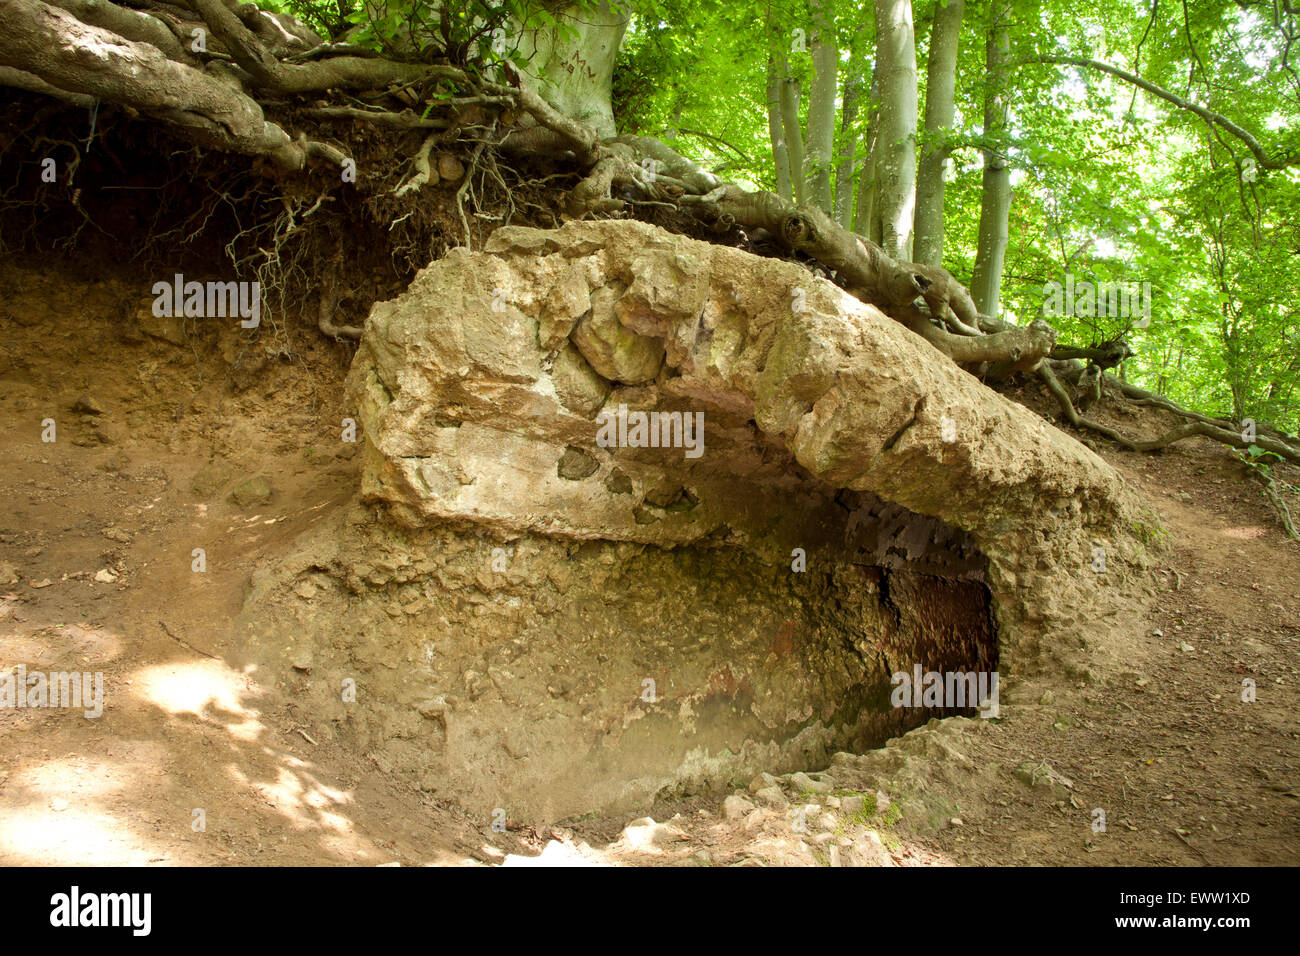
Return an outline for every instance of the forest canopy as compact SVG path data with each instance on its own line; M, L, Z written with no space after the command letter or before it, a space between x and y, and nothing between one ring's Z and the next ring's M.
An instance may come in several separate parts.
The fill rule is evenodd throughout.
M1049 318L1065 341L1100 343L1124 335L1135 354L1121 365L1126 379L1190 405L1237 419L1250 415L1295 428L1300 421L1296 390L1300 369L1300 127L1300 8L1285 2L1139 2L1059 3L1018 0L1006 6L1011 61L1005 130L991 143L983 124L988 19L996 3L967 3L958 50L953 124L941 135L952 150L944 213L944 266L967 279L975 268L982 189L983 147L997 148L1010 166L1012 201L1001 297L1006 316L1021 324L1045 313L1051 282L1150 283L1150 320L1060 313ZM623 131L678 138L679 148L732 178L769 189L777 188L765 114L764 71L769 48L791 37L808 18L803 2L741 4L691 1L644 4L632 19L617 75L615 113ZM850 119L842 108L846 86L871 75L874 52L856 33L871 30L872 12L866 4L836 4L841 69L835 154L862 162L871 115L862 108ZM1288 165L1264 170L1241 139L1114 74L1058 61L1071 58L1114 65L1251 131ZM931 31L938 3L914 3L913 8L922 102ZM810 54L787 53L791 75L807 90L813 80Z

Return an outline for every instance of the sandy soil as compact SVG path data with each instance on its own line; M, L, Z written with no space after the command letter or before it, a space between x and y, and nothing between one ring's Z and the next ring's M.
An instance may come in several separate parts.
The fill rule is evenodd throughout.
M356 486L355 461L337 442L347 350L306 329L244 340L238 330L139 328L138 280L87 281L21 259L0 265L0 621L0 667L102 672L108 706L97 720L69 710L0 709L0 864L459 864L548 862L700 865L840 862L825 850L879 834L876 862L887 864L1294 864L1300 861L1300 683L1300 546L1285 539L1262 496L1227 449L1199 440L1151 457L1095 445L1160 512L1168 536L1146 638L1137 646L1113 646L1099 625L1097 653L1124 661L1116 676L1096 681L1056 679L1013 687L997 721L959 721L917 732L901 744L930 819L897 819L883 808L851 816L822 795L804 795L830 816L807 831L791 827L791 812L708 795L662 803L651 814L663 827L592 816L563 829L493 831L329 742L311 740L285 691L241 667L232 627L254 562L286 551L300 532L346 502ZM259 476L272 482L270 502L236 505L227 494L244 480ZM1153 413L1119 410L1114 420L1132 432L1157 429ZM56 422L56 442L42 442L43 420ZM1241 700L1246 677L1256 682L1256 702ZM195 548L205 550L206 572L192 570ZM1106 811L1106 832L1094 832L1096 809ZM900 806L912 794L883 794Z

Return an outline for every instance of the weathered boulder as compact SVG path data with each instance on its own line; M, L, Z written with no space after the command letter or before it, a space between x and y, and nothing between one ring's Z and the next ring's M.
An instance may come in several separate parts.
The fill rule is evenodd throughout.
M314 701L319 717L381 762L484 813L499 807L553 819L601 807L635 808L667 788L742 786L756 773L820 768L834 751L875 747L933 713L890 707L891 673L912 668L1024 672L1053 665L1085 670L1087 628L1125 608L1142 562L1137 507L1117 474L1088 449L982 385L910 331L801 268L626 222L572 222L558 230L498 229L482 252L455 250L423 271L400 298L374 306L347 382L364 436L361 502L306 534L295 557L255 573L244 616L256 656ZM338 701L338 682L351 677L364 691L353 704ZM313 662L310 675L291 668L306 646ZM306 578L316 590L308 603L292 592Z
M911 563L943 550L959 565L977 549L987 558L1001 616L1016 606L1024 620L1070 619L1076 588L1091 592L1094 549L1110 544L1114 580L1134 560L1135 505L1119 476L1090 450L940 357L918 336L798 266L688 239L636 222L570 223L558 231L501 228L480 254L456 250L424 271L403 297L375 307L349 381L368 440L363 495L387 503L395 517L413 527L433 519L464 520L502 530L670 545L722 540L776 556L856 535L878 564L901 554ZM664 413L703 417L704 436L698 459L663 447L629 447L600 448L601 414L615 419L623 407L629 416L658 412L662 433ZM599 464L583 481L559 474L560 459L585 446ZM610 494L614 483L631 483L630 493ZM684 504L674 509L656 502L656 494ZM598 351L583 328L600 330Z
M612 382L633 385L649 382L655 378L664 361L664 346L661 339L636 333L623 324L615 313L614 304L620 300L621 292L615 287L604 286L595 290L589 297L590 308L578 322L572 333L572 342L594 371Z

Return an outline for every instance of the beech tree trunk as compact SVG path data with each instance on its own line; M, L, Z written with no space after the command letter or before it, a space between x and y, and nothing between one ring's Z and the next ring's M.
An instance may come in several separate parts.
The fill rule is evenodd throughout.
M835 190L835 218L846 230L852 227L854 215L853 205L857 166L859 102L863 86L863 46L867 32L865 23L860 22L855 29L850 49L849 72L845 82L841 112L839 157L836 171Z
M783 128L780 100L780 81L774 55L769 55L767 63L766 86L766 100L769 136L775 169L776 187L777 194L787 201L793 199L792 182L788 150L786 146Z
M1010 0L992 0L988 29L984 116L984 135L985 139L982 201L977 243L977 252L970 291L979 313L996 317L1000 310L1000 286L1008 240L1008 224L1011 201L1010 173L1004 144L1008 118L1007 88L1009 49L1007 26L1010 13Z
M830 0L810 0L809 7L812 16L813 34L811 47L814 72L808 109L806 167L804 171L807 200L828 214L834 214L831 178L834 156L836 104L838 85L838 51L833 10Z
M858 188L853 231L868 238L871 242L880 243L881 235L877 198L876 163L879 141L879 71L878 66L873 71L869 88L867 132L865 138L865 156L858 179Z
M918 92L911 0L875 0L877 36L877 71L880 77L880 110L875 158L882 248L894 259L909 260L910 254L916 195L916 144Z
M803 174L804 166L804 145L799 116L801 90L799 81L790 75L788 60L783 51L778 57L780 76L778 86L781 121L795 198L799 202L805 202L807 197L806 182Z
M938 0L932 27L927 72L927 88L925 118L925 141L918 170L914 249L914 261L928 265L943 265L945 167L951 151L948 141L954 117L955 77L962 19L964 15L964 0Z
M613 137L616 133L611 103L612 82L617 55L631 15L625 8L612 9L609 0L601 0L593 9L582 11L581 15L565 18L563 29L555 28L524 30L520 33L520 63L527 62L526 72L535 79L538 93L561 113L593 126L602 137Z

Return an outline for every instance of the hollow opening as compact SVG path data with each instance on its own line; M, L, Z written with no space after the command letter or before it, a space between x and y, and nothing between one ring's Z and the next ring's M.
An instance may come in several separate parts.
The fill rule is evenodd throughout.
M357 748L434 793L472 807L506 807L525 818L561 820L596 811L641 810L657 797L714 791L747 782L757 773L824 769L837 751L865 752L936 716L976 713L967 694L984 693L997 666L997 644L982 556L965 534L867 495L845 494L829 505L839 517L845 543L778 562L734 546L702 544L665 548L630 542L564 540L540 535L491 535L461 522L402 529L368 506L354 505L360 515L319 530L321 545L300 541L300 554L322 554L321 561L288 563L256 575L245 613L251 658L267 666ZM367 691L366 714L338 704L332 688L347 674ZM900 698L899 674L918 684L914 697ZM922 693L930 674L940 675L939 698ZM315 590L309 608L296 596L305 581Z

